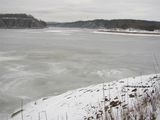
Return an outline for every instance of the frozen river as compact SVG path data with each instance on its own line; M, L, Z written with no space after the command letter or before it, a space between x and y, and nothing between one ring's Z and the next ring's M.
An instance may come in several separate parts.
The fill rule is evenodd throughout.
M35 29L27 30L29 29L7 30L1 29L0 32L0 118L7 118L4 113L10 113L16 108L20 108L21 99L24 99L25 103L39 98L43 96L51 96L59 94L69 90L94 84L101 83L105 81L110 81L128 77L133 76L144 74L148 74L158 72L159 68L154 68L155 64L160 63L160 36L147 36L125 35L108 34L95 32L96 30L83 29L51 28L45 29ZM102 72L104 76L100 76ZM156 60L154 57L155 54ZM157 63L155 62L157 59Z

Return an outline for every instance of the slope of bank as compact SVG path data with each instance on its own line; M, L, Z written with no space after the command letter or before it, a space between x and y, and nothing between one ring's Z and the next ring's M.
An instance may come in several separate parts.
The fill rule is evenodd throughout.
M130 78L122 79L120 80L102 84L94 85L85 88L81 88L76 90L70 91L60 95L51 97L45 97L33 102L26 105L21 108L16 110L11 116L9 120L67 120L105 120L104 117L108 120L112 119L113 120L126 120L130 119L135 120L156 120L157 117L159 117L160 87L160 75L159 74L155 75L148 75Z
M45 22L37 19L30 15L22 14L0 14L0 28L5 29L15 29L30 28L43 28L47 26Z

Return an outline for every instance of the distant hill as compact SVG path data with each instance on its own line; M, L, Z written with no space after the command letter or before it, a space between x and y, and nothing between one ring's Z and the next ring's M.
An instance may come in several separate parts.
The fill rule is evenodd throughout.
M17 29L24 28L43 28L47 26L47 24L43 21L37 19L30 15L22 14L0 14L0 28L12 29L16 29L19 28Z
M126 29L130 28L143 30L152 31L156 30L160 30L160 22L154 21L139 20L125 19L106 20L102 19L97 19L95 20L84 21L68 22L63 23L49 22L47 24L48 26L59 27L69 27L86 28L93 28L91 29L102 28L111 29L115 28Z

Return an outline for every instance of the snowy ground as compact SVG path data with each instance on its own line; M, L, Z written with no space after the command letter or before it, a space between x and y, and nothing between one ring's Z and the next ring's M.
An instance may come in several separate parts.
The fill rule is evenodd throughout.
M94 32L96 33L100 33L113 34L124 35L128 35L143 36L160 36L160 30L150 31L143 30L133 29L132 28L128 29L120 29L116 28L118 29L100 29L97 31Z
M160 75L159 74L155 75L148 75L130 78L122 79L118 81L114 81L109 83L94 85L88 87L66 92L66 93L57 96L49 97L45 97L33 102L26 105L22 106L22 108L16 110L11 116L9 120L105 120L104 117L108 120L130 120L128 119L137 120L154 120L158 119L160 115L158 115L159 108L160 92L159 94L160 88Z

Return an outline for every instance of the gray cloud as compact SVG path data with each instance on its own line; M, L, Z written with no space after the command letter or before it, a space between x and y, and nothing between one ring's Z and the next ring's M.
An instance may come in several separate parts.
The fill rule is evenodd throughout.
M93 19L100 18L107 19L126 18L139 19L156 20L160 20L160 15L158 11L160 11L160 1L158 0L0 0L0 12L3 13L26 13L31 14L41 19L48 21L71 21L80 20Z

